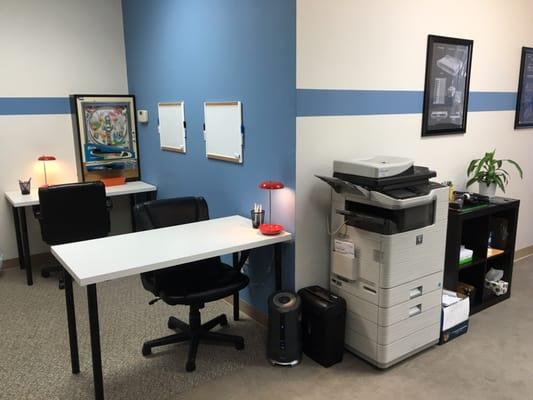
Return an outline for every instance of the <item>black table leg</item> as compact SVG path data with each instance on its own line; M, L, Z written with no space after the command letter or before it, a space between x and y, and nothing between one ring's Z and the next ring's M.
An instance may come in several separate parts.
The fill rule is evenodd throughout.
M281 250L281 243L278 243L274 245L274 250L275 272L275 283L276 291L278 291L282 289L282 271Z
M136 198L135 194L130 194L130 205L131 221L132 231L134 232L136 231L136 227L134 215L134 208L136 204Z
M32 267L31 262L30 256L29 239L27 228L26 212L24 207L19 207L18 209L20 224L21 229L20 230L21 238L23 253L24 266L26 270L27 285L33 285Z
M233 253L233 268L240 272L244 266L249 256L250 250L245 250L239 253L237 252ZM239 292L236 292L233 296L233 308L234 320L237 321L239 320L239 313L240 309L239 302Z
M95 395L96 400L104 400L103 378L101 354L100 339L98 312L98 308L96 284L92 284L87 286L88 305L89 315L91 345L93 372L93 376Z
M24 269L25 267L24 254L23 244L22 246L21 230L19 214L18 208L14 207L12 207L13 214L14 218L14 222L16 237L17 244L18 254L20 269Z
M233 317L234 321L239 321L240 307L239 303L240 299L239 292L238 291L234 293L233 298ZM236 252L237 253L233 253L233 267L238 270L239 260L239 254Z
M72 282L72 278L68 272L64 270L65 288L65 293L67 316L69 339L71 359L72 374L77 374L80 372L79 361L79 357L77 335L77 331L75 313L75 306L74 302Z

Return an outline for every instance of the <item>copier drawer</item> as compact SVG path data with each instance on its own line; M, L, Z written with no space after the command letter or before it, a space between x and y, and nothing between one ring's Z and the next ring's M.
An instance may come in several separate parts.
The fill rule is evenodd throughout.
M378 325L383 326L389 326L405 319L408 319L424 312L429 309L440 305L442 301L442 290L436 290L427 294L392 307L386 308L379 307L377 322Z
M345 299L347 304L347 310L380 326L388 326L398 322L415 316L422 313L427 310L441 304L442 290L435 290L429 293L400 304L387 308L383 308L362 299L332 285L331 291Z
M442 283L443 275L441 271L389 289L378 288L374 285L366 282L360 281L349 282L343 281L332 275L330 282L331 287L341 288L345 291L353 295L361 298L373 304L383 307L390 307L422 296L432 291L437 290L442 288Z
M426 311L387 327L382 327L370 321L363 318L352 312L347 312L346 323L346 329L352 330L376 342L381 345L388 345L431 325L440 324L441 310L441 306L436 306Z
M442 289L443 272L439 270L439 272L414 280L405 284L388 289L379 289L378 304L381 307L389 307L401 303L415 299L435 290L439 290Z
M399 361L408 357L421 349L434 345L438 342L439 335L440 323L429 326L388 345L381 345L362 335L350 329L346 329L346 340L345 344L347 349L361 356L380 368L385 368Z

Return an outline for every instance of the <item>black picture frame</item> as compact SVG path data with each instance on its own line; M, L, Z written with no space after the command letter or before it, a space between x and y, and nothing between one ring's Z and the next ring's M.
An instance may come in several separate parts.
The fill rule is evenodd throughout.
M533 48L526 47L522 47L519 78L515 114L515 120L514 129L533 128Z
M455 38L433 35L428 35L424 94L422 124L422 137L429 136L466 133L466 129L470 78L473 44L473 40Z
M138 131L136 105L136 100L134 95L126 94L93 94L85 95L75 94L69 96L74 137L76 148L77 167L78 179L82 182L92 181L123 176L127 182L141 180L141 170L138 140ZM102 108L122 107L125 111L125 118L127 122L127 131L129 138L129 149L118 149L122 151L130 151L131 155L126 158L120 156L116 159L107 158L100 161L90 161L86 159L87 155L87 151L84 146L88 141L87 130L88 126L84 115L86 107ZM122 163L133 164L133 167L124 169L99 169L99 164L107 165L111 163ZM89 163L97 171L95 172L89 171Z

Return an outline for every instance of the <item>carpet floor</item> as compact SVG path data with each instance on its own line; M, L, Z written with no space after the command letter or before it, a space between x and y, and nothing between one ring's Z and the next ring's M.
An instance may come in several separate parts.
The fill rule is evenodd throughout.
M345 354L343 362L326 370L307 358L296 368L271 367L264 359L265 328L245 316L238 322L231 321L226 331L244 335L247 349L238 352L231 346L200 345L196 372L191 374L183 371L188 347L182 345L169 346L146 359L139 352L143 340L168 334L165 321L172 314L185 319L188 310L184 307L170 307L160 302L148 307L150 295L142 289L138 278L124 279L99 285L100 316L106 399L217 399L270 400L277 397L285 399L378 399L413 400L463 398L475 400L533 399L533 311L533 256L514 265L513 294L510 299L472 317L468 333L443 346L436 346L413 357L386 371L379 371L349 353ZM86 297L83 289L75 286L82 372L77 377L70 373L68 345L63 292L57 290L57 280L37 278L34 287L26 287L23 271L11 268L0 275L0 399L91 399L93 395ZM205 320L223 312L231 315L231 307L223 302L214 302L202 312Z
M139 276L98 284L98 294L105 391L106 399L175 399L180 394L202 383L231 373L255 362L264 363L264 329L245 315L237 322L232 321L232 307L222 301L210 303L202 311L202 320L206 321L222 313L227 313L230 325L224 332L238 334L245 337L245 351L238 351L231 345L201 344L197 355L197 371L188 374L184 368L188 350L187 342L154 349L154 354L146 359L140 354L143 340L160 337L174 333L166 327L168 317L173 315L183 320L188 321L188 308L181 306L171 307L161 301L150 306L147 302L154 297L142 288ZM65 307L64 291L59 291L56 278L43 279L36 272L34 286L26 286L23 271L11 267L0 274L0 399L22 400L45 399L92 399L93 392L86 290L74 284L81 371L79 375L71 374Z

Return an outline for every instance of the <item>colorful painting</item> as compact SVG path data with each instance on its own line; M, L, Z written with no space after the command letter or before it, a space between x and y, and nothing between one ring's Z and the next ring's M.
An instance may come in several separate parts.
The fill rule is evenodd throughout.
M87 141L91 143L113 146L129 147L131 142L130 137L130 132L128 120L128 104L114 104L95 105L89 104L84 106L84 117L87 135Z
M101 179L106 177L123 176L130 180L139 178L139 172L134 101L132 96L76 96L76 109L80 146L82 175L84 181Z

